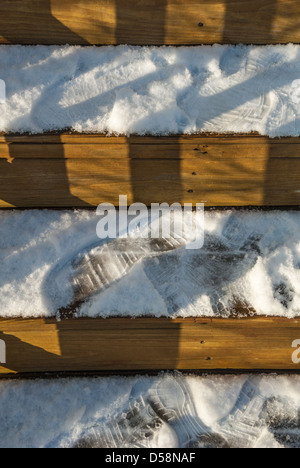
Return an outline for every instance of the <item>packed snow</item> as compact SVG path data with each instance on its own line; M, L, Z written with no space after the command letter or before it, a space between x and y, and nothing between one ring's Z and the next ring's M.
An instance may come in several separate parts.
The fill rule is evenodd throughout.
M300 448L300 413L299 376L247 376L185 376L177 374L162 374L157 377L124 377L72 379L29 381L0 381L0 448L197 448Z
M300 136L300 46L291 44L271 46L243 46L157 47L137 47L121 46L117 47L31 46L0 46L0 79L6 83L6 102L0 104L0 132L30 132L35 133L67 129L82 132L98 132L112 134L191 134L199 132L257 132L271 136Z
M154 250L151 243L145 240L147 249L141 255L136 238L128 238L122 251L122 239L100 241L95 231L100 218L95 211L85 210L70 211L27 210L0 212L0 309L2 317L39 317L60 316L61 311L68 307L76 311L76 316L102 317L121 316L150 316L159 317L216 316L227 317L242 306L246 312L261 315L283 316L292 318L299 315L300 305L300 211L281 211L209 210L204 213L204 245L201 249L187 250L188 239L183 239L185 243L169 249L159 245Z

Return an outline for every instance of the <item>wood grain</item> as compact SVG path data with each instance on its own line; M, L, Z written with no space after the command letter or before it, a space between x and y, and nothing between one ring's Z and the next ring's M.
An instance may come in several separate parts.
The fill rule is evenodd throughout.
M90 319L64 320L58 323L54 319L12 320L0 320L0 338L6 343L7 361L0 369L0 375L11 374L41 372L78 371L141 371L174 369L185 370L210 370L215 369L226 370L299 370L300 366L292 363L292 354L295 350L292 346L293 341L300 338L300 319L291 320L276 318L218 319L130 319L117 318L113 319Z
M300 7L299 0L125 0L0 0L0 42L12 44L77 44L82 45L93 44L102 45L106 44L161 45L232 43L260 44L300 42L300 30L299 25Z
M24 136L0 136L0 207L80 207L95 206L103 202L118 205L120 195L127 195L129 204L137 202L145 203L148 207L152 203L204 203L208 206L300 206L300 138L273 139L257 136L206 136L144 137L108 137L100 135L65 135Z

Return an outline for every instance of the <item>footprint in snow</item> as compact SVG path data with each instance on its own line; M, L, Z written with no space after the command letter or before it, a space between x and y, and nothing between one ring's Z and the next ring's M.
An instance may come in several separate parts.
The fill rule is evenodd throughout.
M140 379L132 390L128 409L106 423L96 424L84 431L73 448L151 448L157 439L160 431L165 424L170 429L174 436L175 443L178 448L229 448L227 441L220 435L213 432L199 419L189 390L183 378L179 376L167 375L154 381L154 384L147 387L144 380Z
M60 318L73 316L83 303L87 301L93 296L106 290L119 282L137 265L142 263L143 268L146 275L165 303L170 316L181 311L193 314L197 313L197 301L202 294L209 296L212 307L216 314L226 313L220 300L226 288L244 275L254 267L260 254L259 243L262 237L255 233L248 233L246 228L238 217L232 216L224 228L222 236L206 235L204 247L199 250L187 250L185 241L176 239L119 239L88 248L80 252L71 259L60 262L48 277L44 288L50 303L53 297L61 304L65 304L59 311Z

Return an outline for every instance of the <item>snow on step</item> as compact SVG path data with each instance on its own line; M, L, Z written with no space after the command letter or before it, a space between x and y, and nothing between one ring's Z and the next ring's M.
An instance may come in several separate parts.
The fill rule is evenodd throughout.
M216 211L206 212L204 230L205 239L203 249L187 250L181 245L153 243L147 240L139 246L136 240L112 240L104 244L97 239L96 228L99 219L92 211L45 211L33 210L24 212L0 212L0 308L2 317L40 317L55 316L60 309L76 307L76 303L84 301L76 312L81 316L155 316L159 317L216 316L227 317L229 313L242 306L247 311L263 315L294 317L300 314L300 213L296 211Z
M87 448L131 448L135 447L156 448L255 448L298 448L300 440L299 417L300 404L298 388L300 383L300 376L208 376L196 377L177 374L162 374L157 377L104 378L19 381L0 382L0 410L2 417L0 428L0 448L21 448L34 447Z
M300 136L300 46L295 45L257 46L224 46L217 45L194 47L101 47L7 46L0 46L0 77L6 84L6 101L0 104L0 132L29 132L36 133L67 128L81 132L105 132L119 134L170 134L204 132L257 132L271 136Z

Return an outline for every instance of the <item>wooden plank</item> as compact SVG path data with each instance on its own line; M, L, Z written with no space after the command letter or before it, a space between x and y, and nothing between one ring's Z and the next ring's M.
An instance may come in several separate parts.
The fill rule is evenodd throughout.
M119 159L123 158L134 159L196 159L205 155L212 155L219 158L225 157L235 159L240 156L249 157L295 158L300 158L300 138L295 137L277 138L272 139L264 136L239 134L229 135L184 135L153 137L133 136L129 138L123 137L114 137L97 134L63 134L59 135L45 134L43 135L0 135L0 159L30 159L34 158L43 159L60 159L63 154L64 159L100 158Z
M299 25L300 7L299 0L125 0L0 0L0 43L41 44L101 44L161 45L231 43L262 44L300 42L300 30Z
M300 319L262 318L257 317L244 319L178 319L174 320L162 319L128 319L124 318L106 319L89 319L65 320L58 322L53 319L13 320L0 320L0 339L4 341L6 346L6 363L0 366L0 375L11 374L41 372L80 371L141 371L174 369L185 370L210 370L214 369L253 370L300 370L299 364L293 364L292 355L296 350L291 346L294 340L300 339Z
M132 137L108 137L100 135L46 135L42 136L0 136L0 207L77 207L96 206L102 202L118 204L120 195L127 195L129 204L136 202L145 203L148 207L152 203L204 203L208 206L300 206L300 138L273 139L257 136L218 136Z

